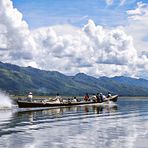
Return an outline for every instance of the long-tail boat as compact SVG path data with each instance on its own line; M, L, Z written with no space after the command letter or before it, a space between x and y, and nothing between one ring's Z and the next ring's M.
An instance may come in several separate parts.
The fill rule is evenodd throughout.
M111 102L116 102L118 98L118 95L113 95L115 96L110 96L110 97L105 99L103 102L99 103L100 102L86 101L67 101L69 100L62 102L60 102L56 103L58 102L42 101L34 101L28 102L30 101L18 99L17 102L19 108L30 108L45 107L52 107L69 106L84 105L108 105L110 101Z

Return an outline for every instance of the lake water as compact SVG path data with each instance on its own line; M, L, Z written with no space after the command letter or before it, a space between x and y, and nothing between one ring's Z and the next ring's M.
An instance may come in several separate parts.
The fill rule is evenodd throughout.
M105 107L105 108L94 106L81 106L65 108L61 108L33 111L23 111L19 109L15 108L11 109L0 109L0 148L65 148L104 148L148 148L148 99L143 98L139 99L119 98L119 100L117 103L118 107Z

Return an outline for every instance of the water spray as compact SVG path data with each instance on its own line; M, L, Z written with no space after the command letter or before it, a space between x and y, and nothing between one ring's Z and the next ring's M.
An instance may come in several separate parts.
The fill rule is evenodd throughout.
M8 109L12 107L12 103L10 98L9 95L8 95L5 93L1 91L0 92L0 109Z

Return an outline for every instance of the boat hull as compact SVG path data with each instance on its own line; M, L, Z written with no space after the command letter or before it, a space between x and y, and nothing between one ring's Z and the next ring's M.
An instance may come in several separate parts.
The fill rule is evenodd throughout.
M114 96L113 96L104 101L105 102L100 103L87 101L73 102L60 103L44 102L31 102L18 100L17 103L19 108L30 108L45 107L56 107L60 106L58 107L63 106L63 107L66 106L64 107L69 106L84 105L98 104L99 106L99 104L102 105L103 103L109 101L107 100L111 101L116 102L118 98L118 96L116 95Z

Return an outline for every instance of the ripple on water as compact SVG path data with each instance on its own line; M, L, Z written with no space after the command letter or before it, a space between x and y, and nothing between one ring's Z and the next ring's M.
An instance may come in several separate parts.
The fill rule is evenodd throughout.
M129 147L131 148L140 147L144 147L148 136L148 121L148 117L147 102L134 101L126 99L128 100L122 100L118 102L118 107L114 108L107 107L85 106L61 108L33 111L21 111L11 112L11 116L6 116L4 112L2 119L0 116L0 146L6 147L5 145L6 141L11 141L7 146L13 145L16 147L50 147L68 147L78 147L76 148L85 147L111 147L113 148L118 147L125 148ZM20 140L20 143L16 142Z

